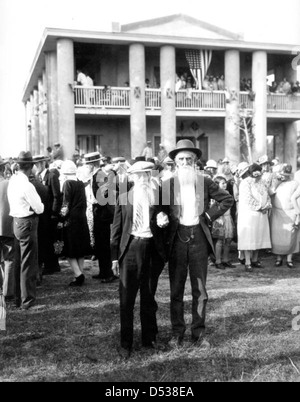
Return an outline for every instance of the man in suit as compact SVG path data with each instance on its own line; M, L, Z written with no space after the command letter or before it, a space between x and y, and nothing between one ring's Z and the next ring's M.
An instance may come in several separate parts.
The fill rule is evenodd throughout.
M214 249L210 230L211 222L226 212L233 205L233 197L226 191L221 190L211 179L196 171L195 164L202 154L200 150L195 148L194 144L189 140L182 140L177 143L176 149L170 152L169 156L175 161L177 170L175 176L167 181L163 182L163 211L158 216L158 225L163 228L168 222L168 240L169 270L171 294L171 320L173 337L168 344L172 347L177 347L183 343L186 326L184 318L184 305L183 300L186 280L189 269L192 291L192 313L191 340L193 344L209 346L208 342L204 340L206 307L208 299L206 288L208 257L209 253ZM216 200L219 204L210 207L210 199Z
M92 278L101 281L101 283L110 283L117 279L112 270L111 253L110 245L111 229L110 227L113 221L114 211L114 192L110 188L109 192L107 188L113 186L113 180L116 174L112 171L105 173L100 167L101 156L99 152L94 152L84 155L85 163L90 169L91 178L88 185L90 187L88 191L91 195L93 204L93 216L94 238L95 242L94 249L95 255L98 260L99 268L99 274L93 276Z
M7 162L0 157L0 261L1 265L0 272L0 281L2 282L1 286L3 290L3 294L6 301L13 300L14 298L14 267L13 263L14 257L14 245L13 222L13 218L9 214L10 210L8 201L7 192L9 181L4 179L5 166ZM3 259L3 272L2 269L2 257Z
M33 157L37 169L36 174L37 180L44 186L48 193L48 202L46 202L46 195L41 196L41 191L43 194L43 189L41 188L39 193L45 206L45 210L42 218L40 218L39 231L39 236L41 233L44 240L43 255L41 262L45 265L41 275L51 275L60 272L58 257L54 252L53 244L57 239L57 227L59 214L62 202L62 198L60 189L59 174L58 169L49 169L48 164L49 159L43 155L38 155Z
M160 258L165 260L165 255L162 238L162 234L156 223L156 216L159 211L159 190L151 180L151 172L154 166L151 162L135 162L127 171L134 184L128 193L120 195L116 205L112 231L111 247L112 251L113 269L116 275L120 269L120 289L121 348L120 352L126 359L131 355L133 340L133 314L135 301L139 288L141 300L140 314L142 330L142 346L154 349L156 340L157 330L156 313L157 307L151 287L151 277L152 261L155 255L159 254Z

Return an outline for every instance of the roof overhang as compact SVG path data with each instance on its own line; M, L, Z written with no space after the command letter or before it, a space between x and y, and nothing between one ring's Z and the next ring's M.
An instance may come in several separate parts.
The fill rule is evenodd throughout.
M243 40L221 39L205 39L189 37L153 35L154 34L143 34L123 32L100 32L80 30L51 28L46 28L44 32L33 61L23 93L22 101L25 102L29 99L32 92L37 86L38 81L42 76L45 65L45 52L56 51L56 44L58 39L64 38L73 40L74 42L117 45L129 45L133 43L141 43L149 47L159 47L163 45L173 45L177 48L185 48L223 50L237 49L243 52L250 52L262 50L274 54L288 54L293 55L295 51L295 45L289 44L262 43L256 42L247 42Z

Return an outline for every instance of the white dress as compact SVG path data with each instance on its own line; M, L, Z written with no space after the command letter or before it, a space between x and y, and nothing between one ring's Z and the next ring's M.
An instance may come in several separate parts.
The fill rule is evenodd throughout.
M268 215L258 211L268 203L270 203L270 198L268 194L268 191L265 185L262 181L256 182L253 178L249 177L241 182L239 189L238 231L238 250L251 251L251 250L270 249L271 245L270 232Z
M296 214L299 210L299 206L294 204L298 202L292 198L297 197L299 200L300 192L299 184L295 181L287 181L281 183L277 188L273 199L272 200L271 228L272 252L277 255L286 255L299 252L300 248L300 233L299 229L294 229L293 226L296 218Z

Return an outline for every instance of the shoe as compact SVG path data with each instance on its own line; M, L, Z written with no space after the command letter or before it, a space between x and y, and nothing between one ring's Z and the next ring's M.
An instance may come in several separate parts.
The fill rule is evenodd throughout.
M169 346L173 349L177 348L183 345L183 337L179 336L176 336L172 337L170 341L168 343Z
M238 260L241 265L245 265L245 259L240 260L242 259L238 259Z
M219 264L215 264L215 268L221 270L225 270L225 266L221 263Z
M148 342L143 342L142 345L144 348L151 349L155 349L155 350L157 349L157 345L156 341L152 341Z
M104 284L111 283L116 280L119 279L117 276L113 275L114 276L104 279L101 280L101 283L106 283Z
M251 264L245 264L245 271L248 272L253 272L253 269Z
M75 278L75 280L70 283L69 286L72 287L77 287L82 286L85 280L85 277L82 273L79 277Z
M223 264L225 268L235 268L235 265L231 264L231 262L227 261L229 262L225 262L221 263Z
M286 266L287 264L287 267L291 269L295 267L294 266L293 262L291 262L287 261Z
M251 264L253 268L264 268L264 267L260 261L253 262L253 260Z
M282 266L283 262L282 260L277 260L274 265L275 267L279 267Z
M92 276L92 279L101 280L105 279L101 276L100 275L99 273L98 275L96 275Z
M118 350L118 353L121 359L126 360L127 360L131 357L132 351L131 349L127 349L127 348L120 347Z

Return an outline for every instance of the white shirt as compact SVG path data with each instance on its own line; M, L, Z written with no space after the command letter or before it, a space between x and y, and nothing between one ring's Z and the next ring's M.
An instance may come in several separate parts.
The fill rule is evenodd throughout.
M77 77L77 82L79 83L83 86L87 86L88 84L87 76L84 73L80 72Z
M150 210L149 212L150 206L148 200L145 199L143 202L143 226L138 230L133 230L131 234L134 236L145 238L152 238L153 236L150 227ZM133 201L134 199L133 206L133 222L135 222L135 220L137 212L137 199L140 199L140 192L135 192L133 196Z
M199 216L197 212L196 191L194 185L188 185L186 186L182 186L180 190L181 201L181 205L180 224L187 226L194 226L199 224Z
M10 207L10 215L14 217L21 218L27 217L33 215L34 213L38 214L42 214L44 211L44 206L41 199L32 183L30 183L28 178L23 172L19 171L17 175L13 175L9 181L8 192L8 199Z

